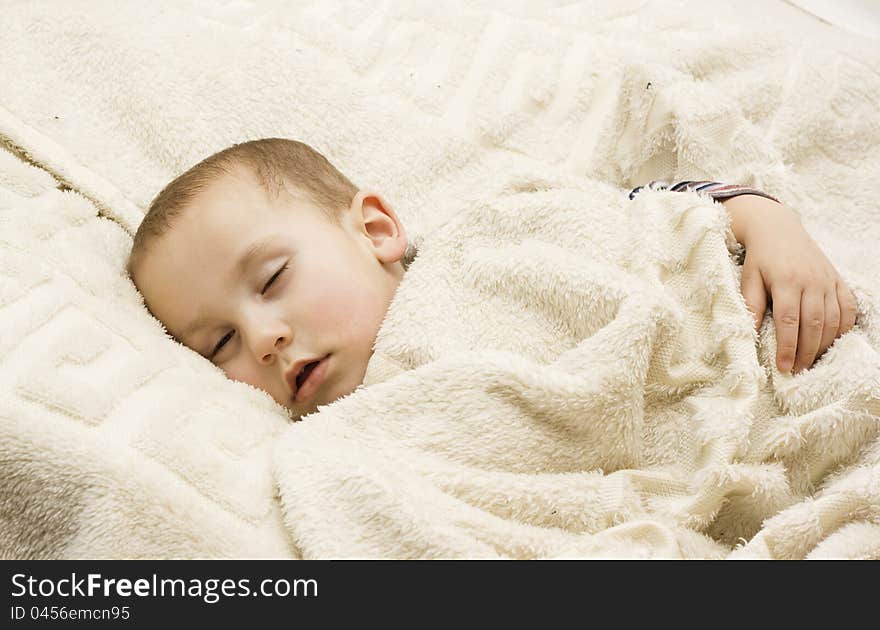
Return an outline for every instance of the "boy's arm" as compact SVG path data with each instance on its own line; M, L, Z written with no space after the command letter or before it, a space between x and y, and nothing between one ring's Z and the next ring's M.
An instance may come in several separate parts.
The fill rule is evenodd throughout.
M803 227L796 211L767 194L751 188L714 182L681 182L670 188L663 182L652 182L647 188L655 190L669 190L707 194L723 204L731 217L731 229L735 237L745 248L741 286L745 302L754 315L756 328L760 327L769 298L777 335L777 366L782 372L806 370L837 338L853 327L857 318L857 304L854 296L833 265ZM631 198L645 187L638 187L629 193Z

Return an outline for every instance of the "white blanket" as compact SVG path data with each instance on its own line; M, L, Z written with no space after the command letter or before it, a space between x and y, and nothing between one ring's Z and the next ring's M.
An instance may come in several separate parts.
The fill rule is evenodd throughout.
M871 177L880 170L879 83L877 44L817 26L810 36L736 22L722 3L555 3L369 4L210 3L195 0L144 5L11 3L5 10L0 41L0 159L0 327L0 520L2 557L879 557L880 553L878 261L873 252L880 230ZM283 135L311 143L358 183L383 189L422 248L388 314L364 388L292 426L267 395L235 382L163 334L121 271L131 235L152 195L178 171L233 141ZM775 372L775 336L769 316L756 338L738 291L738 269L722 209L690 195L652 192L629 203L622 189L656 178L709 178L755 185L791 204L857 295L861 320L812 369L794 378Z
M397 293L382 327L362 390L304 419L284 436L276 461L288 529L307 556L432 557L722 557L740 542L751 541L736 553L796 557L840 526L879 516L880 354L861 328L841 338L810 371L792 378L776 371L773 322L767 316L759 341L740 291L740 274L727 249L737 250L722 207L689 194L647 192L632 202L608 185L541 175L541 165L530 164L499 189L466 207L435 236L426 238ZM867 321L877 322L877 303L865 302Z

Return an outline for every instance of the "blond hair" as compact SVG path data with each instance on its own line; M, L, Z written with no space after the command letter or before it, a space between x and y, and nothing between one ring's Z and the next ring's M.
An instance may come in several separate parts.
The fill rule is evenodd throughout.
M181 174L163 188L151 203L146 214L137 231L126 267L129 276L133 278L133 271L154 241L170 230L175 220L212 182L242 166L248 168L271 196L276 197L286 182L305 193L324 213L329 220L339 226L341 211L349 206L358 191L357 187L319 152L301 142L280 138L265 138L236 144L211 155Z

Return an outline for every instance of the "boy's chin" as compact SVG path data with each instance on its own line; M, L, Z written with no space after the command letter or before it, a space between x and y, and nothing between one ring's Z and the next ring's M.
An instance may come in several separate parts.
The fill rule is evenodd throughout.
M332 392L328 392L328 397L321 397L317 400L310 403L304 407L289 400L284 406L290 411L290 414L294 420L298 420L305 416L316 412L319 406L326 406L351 394L360 387L360 382L353 387L339 386L334 387Z

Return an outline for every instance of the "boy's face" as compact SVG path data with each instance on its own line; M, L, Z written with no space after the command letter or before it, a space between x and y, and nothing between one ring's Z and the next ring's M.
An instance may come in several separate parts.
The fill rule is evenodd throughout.
M133 274L148 307L174 337L218 365L231 378L261 388L298 418L352 392L361 385L379 328L404 271L398 263L406 248L406 234L395 214L378 195L361 190L342 217L341 226L333 225L305 195L287 187L273 200L250 173L243 169L214 181L154 244ZM300 375L309 377L305 383L295 383L298 362L322 361ZM245 256L256 244L265 244L251 259Z

